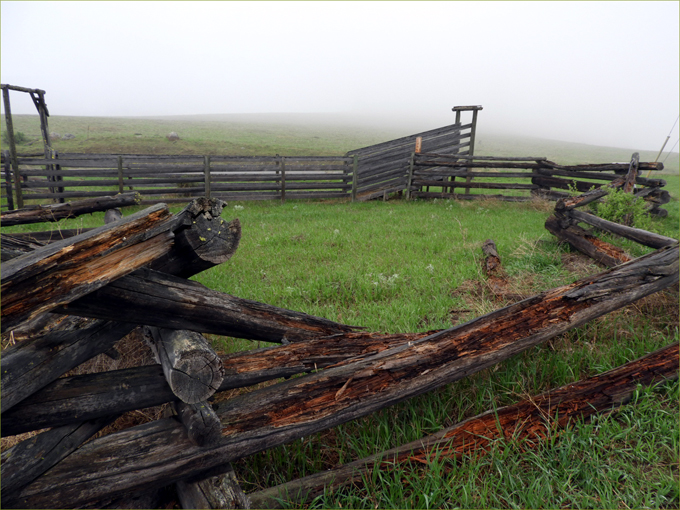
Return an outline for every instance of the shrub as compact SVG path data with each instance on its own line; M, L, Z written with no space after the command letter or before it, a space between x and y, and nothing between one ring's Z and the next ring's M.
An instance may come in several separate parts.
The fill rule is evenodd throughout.
M644 200L635 198L632 193L626 193L620 189L613 189L608 191L608 195L595 205L597 215L602 218L608 220L647 230L651 229L651 220L646 207Z
M15 144L20 145L25 143L28 141L28 137L22 132L18 132L14 133ZM9 136L7 131L3 131L2 134L2 142L5 144L9 144Z

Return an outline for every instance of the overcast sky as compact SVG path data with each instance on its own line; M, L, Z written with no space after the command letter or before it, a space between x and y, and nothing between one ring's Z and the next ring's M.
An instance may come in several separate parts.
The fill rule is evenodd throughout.
M453 122L455 105L484 105L479 117L480 129L509 131L516 134L636 149L659 150L679 111L679 3L675 1L535 2L407 2L216 2L67 2L1 1L1 83L43 89L51 115L116 116L293 112L359 112L377 117L389 112L391 118L421 117L433 128ZM12 113L35 113L35 109L27 94L12 93ZM678 139L677 125L667 149Z

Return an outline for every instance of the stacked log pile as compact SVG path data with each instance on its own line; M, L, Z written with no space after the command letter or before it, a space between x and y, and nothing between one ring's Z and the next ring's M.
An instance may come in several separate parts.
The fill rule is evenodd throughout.
M628 190L647 202L650 213L664 217L668 211L659 207L669 202L670 197L667 191L662 189L667 183L662 179L650 179L639 176L640 171L660 171L664 168L662 163L639 162L639 154L634 152L630 163L571 165L560 165L541 157L493 157L430 153L414 153L408 179L407 196L412 198L481 199L493 198L508 201L525 201L538 197L556 200L569 197L571 191L586 192L613 182L626 186ZM470 192L478 189L491 191L480 194ZM503 190L513 190L511 195L501 195ZM441 188L441 191L430 191L430 187ZM620 180L625 176L629 178L624 182Z
M221 219L222 201L197 198L176 215L161 204L83 233L51 243L38 235L31 242L15 244L2 268L2 332L15 344L2 351L2 428L4 436L49 428L2 453L2 506L8 508L127 507L153 504L153 500L138 500L173 485L184 508L248 507L249 501L235 483L231 461L352 420L475 373L560 334L678 282L678 244L667 244L646 256L579 281L532 296L466 323L443 331L390 335L358 331L356 327L224 294L187 280L190 276L228 260L237 249L241 233L238 220L227 222ZM160 364L92 374L61 377L95 355L112 350L116 341L140 326ZM616 388L601 400L601 411L626 400L635 385L677 375L677 350L666 355L675 357L675 368L658 368L648 359L650 377L634 370L622 384L606 377L597 384ZM124 412L172 402L175 415L87 440ZM219 358L202 332L282 344ZM227 400L214 398L220 391L303 374ZM546 398L548 407L562 401L585 402L593 396L563 390L559 399ZM564 404L578 416L592 412L593 406Z

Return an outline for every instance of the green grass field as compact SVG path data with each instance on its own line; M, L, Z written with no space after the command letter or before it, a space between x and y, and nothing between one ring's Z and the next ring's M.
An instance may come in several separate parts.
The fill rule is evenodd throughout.
M522 203L390 200L386 202L306 201L228 203L222 217L241 219L243 236L238 250L231 260L194 278L212 289L382 332L409 332L451 327L508 304L508 300L492 295L481 272L481 244L488 238L495 240L513 294L528 296L602 270L595 264L556 241L543 226L554 204L541 202ZM633 403L588 423L580 423L533 450L505 440L496 442L489 456L372 472L362 484L321 497L311 505L320 508L564 508L677 508L680 504L678 481L678 382L669 382L653 388L640 388ZM320 471L409 442L480 413L620 365L678 340L678 286L589 323L469 378L344 425L238 461L234 466L246 492ZM243 123L195 120L182 125L179 120L121 119L85 119L50 117L51 130L74 133L78 138L54 144L60 151L135 152L250 154L335 154L410 133L349 128L249 121ZM517 138L480 138L477 154L543 156L565 163L627 161L633 151ZM652 230L677 239L679 182L677 167L664 171L672 197L667 218L652 220ZM48 226L43 224L8 228L2 232L97 226L103 224L103 212ZM264 344L212 336L217 349L228 352L255 348ZM635 257L652 251L611 238ZM163 136L173 129L185 139L172 145ZM33 136L30 126L19 123L15 128ZM656 155L642 155L642 161L652 161ZM89 125L90 140L84 140Z

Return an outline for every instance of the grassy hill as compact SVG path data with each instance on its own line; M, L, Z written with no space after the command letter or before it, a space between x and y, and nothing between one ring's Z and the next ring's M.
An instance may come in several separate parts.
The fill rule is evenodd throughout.
M67 133L75 135L73 140L58 140L52 143L56 149L63 152L173 154L252 155L341 155L350 150L408 135L440 126L409 125L407 121L399 124L389 123L387 119L368 119L339 114L218 114L158 117L92 117L50 116L49 121L50 131L63 135ZM615 148L487 132L481 118L477 135L475 154L495 156L542 156L563 164L614 162L629 161L634 149ZM39 147L40 133L38 115L14 115L15 131L25 133L29 144L19 146L19 152L27 152ZM674 153L665 161L666 173L679 173L678 153ZM641 151L641 161L654 161L657 154L652 151ZM181 139L175 142L168 141L165 136L172 131L177 132Z

